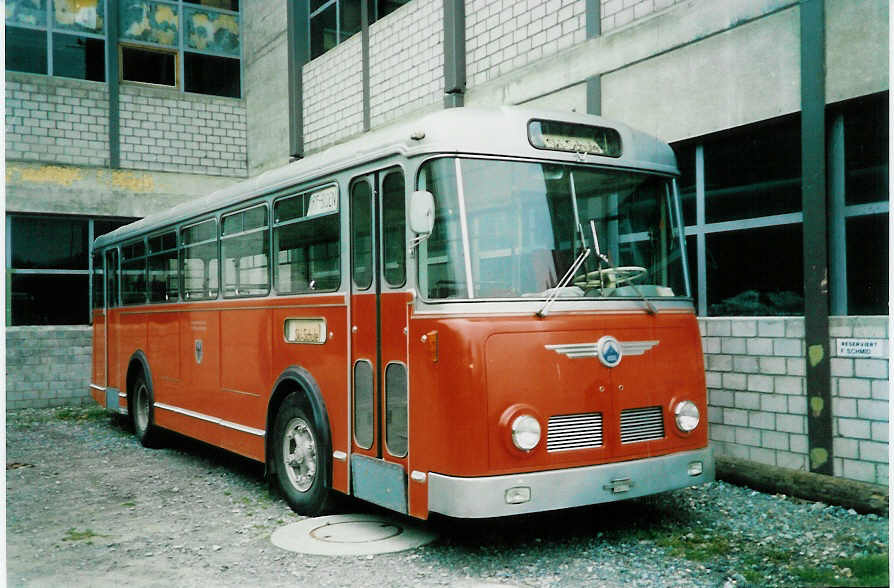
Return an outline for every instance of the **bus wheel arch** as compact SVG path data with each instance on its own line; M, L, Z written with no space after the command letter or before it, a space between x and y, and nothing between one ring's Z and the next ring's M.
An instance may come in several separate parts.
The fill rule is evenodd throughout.
M331 434L327 410L318 383L307 370L298 366L291 366L277 378L268 406L265 455L268 473L277 483L292 509L301 514L312 516L325 511L332 485ZM296 444L306 444L303 464L313 455L314 461L309 470L303 465L296 465L292 471L287 471L284 445L290 444L297 451ZM298 473L309 476L313 480L295 478Z
M160 437L158 429L154 421L154 399L151 373L147 358L141 350L137 350L132 356L128 364L126 379L126 388L128 412L135 435L142 445L149 448L158 447Z

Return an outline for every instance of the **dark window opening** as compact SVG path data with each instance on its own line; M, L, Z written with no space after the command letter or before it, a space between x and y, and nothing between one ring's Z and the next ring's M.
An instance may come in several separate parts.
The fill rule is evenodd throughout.
M788 117L782 120L745 129L704 141L706 197L706 222L711 223L801 211L800 117Z
M7 70L39 74L48 74L48 62L47 35L46 31L24 29L7 26L5 30L6 39L5 44L6 55L5 60L5 66Z
M315 58L335 47L338 43L337 28L337 8L334 3L321 12L315 15L310 18L310 39L311 59Z
M239 98L241 94L240 73L240 61L236 59L190 53L184 53L184 61L185 91L190 92Z
M706 236L708 306L709 316L767 316L804 314L803 284L802 226L797 224L710 234Z
M177 86L177 78L176 74L177 64L176 53L168 51L161 51L121 46L121 56L122 80L170 86Z
M14 216L11 220L11 236L12 248L11 267L15 269L84 270L88 269L88 221L84 219Z
M888 304L888 276L889 250L888 215L878 214L849 218L846 222L846 239L848 302L848 314L853 315L885 315L889 313Z
M105 41L101 39L82 37L64 34L53 34L53 61L54 75L86 80L105 82Z
M54 325L85 324L89 323L89 275L11 275L10 296L12 325Z
M889 200L888 167L889 163L888 142L889 121L888 110L888 92L856 100L847 105L844 114L846 184L845 189L846 204L860 204Z
M234 11L239 11L239 4L238 0L184 0L185 3L196 4L211 8L222 9Z

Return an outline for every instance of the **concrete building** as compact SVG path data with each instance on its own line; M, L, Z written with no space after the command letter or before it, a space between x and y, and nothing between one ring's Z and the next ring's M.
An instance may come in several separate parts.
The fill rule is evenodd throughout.
M678 153L693 284L704 336L713 440L717 452L772 465L833 473L857 480L887 485L888 358L888 0L873 0L357 0L93 0L6 0L6 79L8 408L87 401L90 240L111 228L395 121L446 107L519 104L595 113L624 121L670 142ZM828 289L810 280L818 257L829 260ZM848 341L870 342L873 356L851 357ZM807 361L808 350L819 344L830 359L816 367ZM832 459L813 452L812 434L822 437ZM815 410L813 398L827 399L832 411Z

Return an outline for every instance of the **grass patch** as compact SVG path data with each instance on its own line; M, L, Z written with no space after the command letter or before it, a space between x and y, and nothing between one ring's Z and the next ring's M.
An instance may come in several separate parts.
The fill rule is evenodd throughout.
M64 407L56 409L54 415L57 420L68 421L95 421L107 418L108 414L104 408L99 406L92 406L87 408L79 407Z
M820 568L797 568L792 571L800 581L807 585L826 586L830 585L843 586L887 586L889 579L888 553L882 554L840 559L833 565Z
M87 529L80 531L74 528L70 528L66 533L62 540L65 541L82 541L89 540L96 537L104 537L106 536L96 533L90 529Z
M723 536L702 536L691 533L685 535L674 535L662 537L656 542L661 546L669 550L675 556L698 562L711 561L730 552L730 542Z

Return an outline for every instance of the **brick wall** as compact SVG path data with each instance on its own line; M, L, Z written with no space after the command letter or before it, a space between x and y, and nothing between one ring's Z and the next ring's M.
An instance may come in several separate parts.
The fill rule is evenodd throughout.
M601 0L601 30L605 33L628 24L632 22L685 1L686 0Z
M305 148L309 151L316 151L363 130L362 82L362 54L361 35L354 36L307 64L303 68L303 104Z
M92 345L92 328L87 326L6 327L7 372L6 385L6 405L8 409L87 404L92 403L88 388L90 380Z
M149 88L132 85L122 85L120 91L121 166L125 168L239 177L247 176L246 110L242 100L229 98L181 93L172 90Z
M717 454L738 457L772 465L804 470L809 470L807 426L808 402L805 383L804 319L800 317L779 318L700 318L705 356L709 406L710 435ZM888 359L851 359L837 356L838 338L856 338L878 340L887 349L887 317L831 317L830 322L834 471L836 476L887 485L888 475Z
M525 2L513 0L466 0L466 38L468 87L473 87L537 60L557 53L561 50L586 40L586 0L529 0Z
M62 164L100 166L108 166L108 92L104 83L32 75L6 71L5 99L6 158L10 160L36 161Z
M434 104L442 105L444 92L443 65L444 56L443 33L443 0L414 0L388 16L372 24L370 28L370 107L371 125L374 127L394 119L410 111Z

